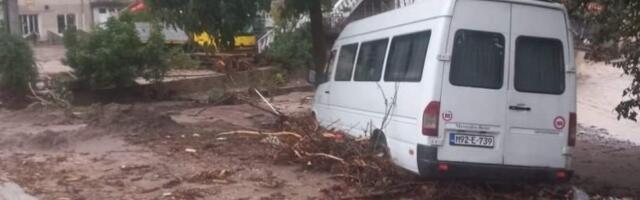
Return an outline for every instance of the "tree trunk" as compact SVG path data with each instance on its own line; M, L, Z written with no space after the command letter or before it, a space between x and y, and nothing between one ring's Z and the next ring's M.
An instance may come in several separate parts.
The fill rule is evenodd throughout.
M310 20L311 25L311 29L313 48L313 59L315 67L316 75L316 83L322 82L322 78L324 77L326 61L326 50L325 37L323 23L322 7L321 0L310 0L312 1L309 5Z

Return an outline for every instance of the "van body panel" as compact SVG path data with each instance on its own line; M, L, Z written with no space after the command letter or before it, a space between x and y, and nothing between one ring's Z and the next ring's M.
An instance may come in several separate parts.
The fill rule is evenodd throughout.
M478 31L498 34L508 39L510 28L510 4L501 2L485 1L461 0L456 5L449 33L447 54L452 56L452 61L445 66L445 71L442 80L441 112L451 114L451 119L441 118L440 134L444 142L438 152L438 159L446 161L469 162L491 164L503 164L503 146L501 142L504 138L506 118L507 88L502 86L496 89L490 88L467 87L455 85L449 79L452 75L451 65L454 61L453 53L457 39L456 34L460 31ZM453 134L477 135L493 137L495 141L492 148L483 148L463 146L455 146L449 141ZM508 40L504 40L503 52L507 52L505 48L509 47ZM506 69L501 78L503 80L507 80ZM502 60L505 64L509 56L503 55Z
M338 49L343 46L356 43L360 44L381 39L388 38L390 47L395 37L415 33L428 31L430 35L428 46L421 78L419 82L388 82L384 81L385 72L383 71L380 80L372 82L354 81L332 81L329 99L331 111L334 115L339 117L336 122L331 124L332 128L343 130L354 137L368 137L373 130L380 129L385 133L394 163L414 172L418 172L415 154L409 154L416 151L416 143L428 144L428 137L421 135L421 129L422 111L431 100L438 98L440 93L439 84L434 84L435 81L440 80L441 68L441 63L438 59L442 48L446 42L435 38L446 37L447 31L443 29L449 25L447 16L425 21L420 20L390 29L382 29L367 33L361 33L356 37L339 38L334 45L334 49ZM384 126L382 124L385 119L386 108L393 105L391 111ZM355 65L353 70L355 75ZM316 95L325 95L320 93Z
M509 110L508 115L509 132L504 142L505 146L504 163L510 165L547 167L566 167L566 156L562 153L567 145L569 112L575 112L571 102L573 98L573 89L569 88L572 76L567 76L573 61L569 58L573 56L568 40L567 26L564 13L560 10L554 10L537 7L513 4L512 11L511 43L519 45L516 41L525 37L541 38L541 40L557 41L562 49L557 55L562 56L563 66L561 73L564 78L562 90L558 90L559 94L546 94L539 92L520 91L517 87L516 63L517 57L517 49L522 47L511 48L510 73L509 86L516 86L508 91L509 106L520 105L531 109L527 111Z
M498 169L504 168L550 172L551 177L556 170L568 168L567 142L569 113L575 111L575 70L572 46L566 20L566 12L561 4L524 0L421 0L412 5L353 22L346 26L332 47L336 59L329 64L328 81L319 85L316 92L313 109L321 125L331 129L342 131L355 138L370 137L374 129L384 132L392 161L401 167L416 173L431 175L437 172L438 163L448 163L452 166L462 166ZM516 83L524 84L526 89L534 84L516 80L516 43L530 40L518 40L519 36L526 36L535 39L544 38L555 40L525 50L532 51L538 48L551 48L555 44L560 44L566 74L563 94L544 94L517 90ZM397 37L429 30L430 36L420 81L385 81L386 70L392 45ZM372 58L383 63L381 76L378 80L355 81L361 54L372 50L362 47L381 40L387 40L385 55ZM424 111L430 102L440 102L439 125L439 135L435 137L422 135ZM336 80L341 47L353 44L357 46L349 80ZM450 140L469 135L483 139L492 138L492 145L483 147L454 144ZM478 58L490 58L478 60L495 66L486 71L478 66L467 68L476 53ZM475 83L469 80L479 77L473 74L489 73L493 81ZM566 120L567 126L560 129L554 126L555 120L560 117ZM517 110L521 107L531 107L529 111ZM460 69L472 69L470 74ZM502 68L496 66L501 62Z

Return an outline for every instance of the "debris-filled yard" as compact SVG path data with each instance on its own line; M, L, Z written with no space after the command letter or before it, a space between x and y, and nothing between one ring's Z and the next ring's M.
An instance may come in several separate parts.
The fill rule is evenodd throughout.
M580 120L578 142L572 163L576 174L572 182L560 184L508 183L424 180L395 167L366 140L352 139L340 133L322 129L309 115L314 93L298 79L282 87L258 92L249 89L251 85L223 91L214 90L186 95L178 94L179 98L156 101L134 98L116 103L112 102L113 93L90 95L67 109L56 106L44 106L37 102L22 110L0 109L0 200L30 199L57 200L131 199L582 199L589 196L594 199L640 197L640 147L615 133L609 133L615 116L601 115L605 119L598 121L593 119L607 109L606 104L600 105L579 100L579 111L584 114L586 120ZM620 72L605 70L590 70L580 74L579 99L608 88L596 87L605 84L594 77L614 77ZM54 47L37 49L42 76L69 73L57 63L51 61L63 56L50 53L60 51ZM217 82L214 74L208 74L203 80L172 85L177 92L194 83L201 87ZM233 80L240 82L256 82L256 79L247 78ZM595 100L612 97L589 98Z
M287 118L280 117L245 103L214 106L185 102L168 102L94 105L74 108L72 112L33 106L21 111L0 111L0 148L0 180L17 184L27 193L39 198L56 200L67 199L386 199L391 198L422 199L427 198L446 199L454 197L462 199L506 198L510 199L533 198L563 199L573 197L577 187L593 195L614 196L638 196L640 175L634 171L640 167L639 148L631 144L605 138L604 131L582 126L575 162L577 177L572 184L544 185L443 182L421 180L394 167L382 158L368 151L366 141L354 141L337 133L325 132L307 119L312 96L312 92L294 92L272 98L273 103Z

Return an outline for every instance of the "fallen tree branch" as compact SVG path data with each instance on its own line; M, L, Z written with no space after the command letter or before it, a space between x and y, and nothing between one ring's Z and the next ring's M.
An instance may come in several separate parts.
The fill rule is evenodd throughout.
M293 136L297 138L302 138L302 136L296 133L283 131L284 132L264 133L263 133L255 131L239 130L241 131L232 131L220 133L215 136L221 136L236 135L241 134L239 135L244 135L263 136L267 136L267 137L271 136L275 136L275 137L288 135L289 136Z
M41 104L46 105L53 105L53 103L42 98L36 93L31 84L28 84L28 86L31 92L34 97L35 98L40 101Z
M306 155L314 157L322 157L332 159L341 162L343 164L347 164L347 163L344 159L337 157L336 156L324 153L306 153Z
M282 116L282 114L273 106L274 105L270 103L258 90L254 88L254 90L265 103L266 104L271 108L273 112L277 114L278 116Z

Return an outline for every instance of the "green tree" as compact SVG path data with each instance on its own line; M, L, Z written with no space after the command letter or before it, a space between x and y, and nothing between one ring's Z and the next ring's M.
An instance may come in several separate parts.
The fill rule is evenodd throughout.
M283 5L281 13L281 16L285 18L298 18L303 15L309 16L313 51L313 62L316 73L316 80L321 80L324 74L327 56L326 44L323 20L323 9L330 7L331 0L283 0Z
M74 71L80 82L92 88L117 87L124 87L134 85L136 78L141 77L154 82L158 82L162 80L169 69L171 65L171 52L164 44L164 39L159 25L154 25L147 41L143 42L138 35L131 15L125 14L118 19L112 18L105 24L105 28L97 28L87 35L79 35L80 31L70 30L65 33L64 43L67 50L66 58L69 65Z
M622 100L616 108L619 118L624 118L637 121L637 117L640 110L640 40L638 40L640 32L640 1L634 0L559 0L565 4L574 22L574 25L578 25L585 30L584 33L577 34L576 41L581 45L590 49L586 57L591 60L608 62L617 68L622 69L626 75L630 75L633 79L629 86L621 92Z
M4 98L12 98L23 99L29 92L29 84L31 84L37 79L37 68L35 62L33 51L28 43L21 38L4 32L0 32L0 92L9 95Z
M146 4L150 7L152 12L163 20L183 28L190 33L195 33L206 32L215 37L223 48L229 49L233 47L234 36L239 33L247 26L251 24L258 11L266 10L270 9L271 0L191 0L187 1L183 0L145 0ZM273 0L282 2L281 13L282 17L299 19L302 15L309 16L310 22L313 48L313 59L316 71L323 73L326 61L326 46L323 23L323 9L329 7L331 0ZM322 73L315 73L320 77Z
M235 35L242 33L251 25L257 14L262 9L267 9L270 2L269 0L146 0L145 4L149 7L151 12L161 20L184 29L187 33L196 34L204 32L215 38L218 45L224 49L230 49L235 46L234 41Z
M299 28L292 27L294 23L282 23L281 27L276 29L276 35L273 42L267 52L268 58L272 61L280 64L285 69L290 71L300 67L309 65L313 57L311 54L312 46L310 29L307 23Z

